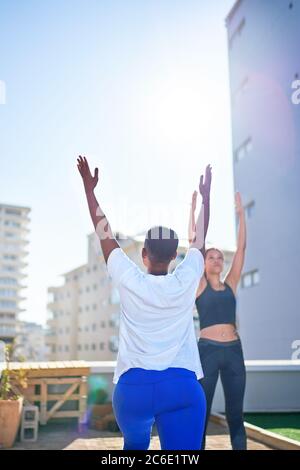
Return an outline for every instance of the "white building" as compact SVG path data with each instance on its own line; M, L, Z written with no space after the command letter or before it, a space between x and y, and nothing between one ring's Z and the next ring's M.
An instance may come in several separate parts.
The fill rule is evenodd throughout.
M23 283L26 276L23 269L28 265L23 259L28 255L27 246L28 243L27 236L29 232L28 225L30 220L28 216L30 209L27 207L0 204L0 339L6 343L10 343L15 339L17 332L18 315L22 310L19 303L25 299L21 294L22 289L26 287Z
M45 330L43 326L32 322L20 321L17 327L16 349L15 354L16 358L21 358L26 361L45 361L48 356L48 350L45 343Z
M280 0L265 1L259 0L240 0L235 3L226 20L229 56L234 179L235 189L241 192L245 204L248 234L247 252L242 283L238 296L239 327L246 359L291 359L295 348L300 344L300 259L299 250L300 228L299 212L300 200L300 106L292 103L292 83L300 77L299 47L300 41L300 2Z

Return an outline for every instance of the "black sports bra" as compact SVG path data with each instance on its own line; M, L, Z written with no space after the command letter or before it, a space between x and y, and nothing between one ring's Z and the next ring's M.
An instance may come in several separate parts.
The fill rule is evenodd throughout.
M230 286L224 282L225 288L224 290L216 290L212 288L208 280L207 281L207 285L204 291L197 297L195 302L199 316L200 328L201 329L217 324L236 324L236 298Z

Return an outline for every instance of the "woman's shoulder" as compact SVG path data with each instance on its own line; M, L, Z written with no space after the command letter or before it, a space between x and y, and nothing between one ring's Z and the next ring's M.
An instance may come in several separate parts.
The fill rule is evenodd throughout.
M201 296L201 295L205 290L208 285L207 279L206 279L205 275L203 275L200 280L198 286L196 293L196 299Z

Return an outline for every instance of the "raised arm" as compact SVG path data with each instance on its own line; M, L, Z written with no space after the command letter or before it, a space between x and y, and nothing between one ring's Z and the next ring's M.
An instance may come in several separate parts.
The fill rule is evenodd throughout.
M77 160L77 166L83 180L85 192L91 217L95 230L99 238L104 258L106 263L110 254L114 249L120 247L112 232L110 225L97 200L94 193L94 190L98 182L98 168L95 169L93 177L91 174L88 163L86 158L79 156Z
M197 247L202 253L204 257L205 253L205 241L208 229L210 213L210 197L211 179L212 175L211 171L211 167L209 164L206 168L205 179L205 183L203 180L203 175L201 175L199 187L199 191L202 196L202 204L197 220L195 227L195 235L191 244L190 243L190 247Z
M243 267L244 263L246 246L246 226L244 209L242 203L241 197L239 191L235 195L236 212L237 212L239 218L239 222L237 244L237 249L235 253L231 267L225 279L225 282L230 285L235 293L240 280Z
M198 195L197 191L194 191L192 196L192 200L191 205L189 217L188 236L189 244L190 242L191 244L195 237L195 230L196 226L195 219L195 213L197 202L197 195Z

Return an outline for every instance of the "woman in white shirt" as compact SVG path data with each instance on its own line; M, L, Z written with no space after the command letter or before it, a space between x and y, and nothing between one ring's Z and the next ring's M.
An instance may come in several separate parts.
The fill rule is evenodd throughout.
M110 226L94 195L94 189L98 181L98 168L92 177L86 158L78 157L78 168L83 180L90 212L95 229L99 237L108 271L114 283L119 290L121 307L118 356L113 381L116 385L113 394L113 407L116 419L124 437L124 450L148 449L150 441L152 425L156 423L162 450L199 450L201 446L206 412L206 401L202 387L198 380L203 377L194 327L192 311L199 278L203 275L204 265L203 256L201 252L208 226L211 168L207 166L205 184L201 176L200 186L203 202L196 226L195 236L185 257L172 273L168 273L169 264L177 255L178 237L173 230L163 227L154 227L147 232L142 254L143 262L147 269L147 274L130 260L113 236Z

